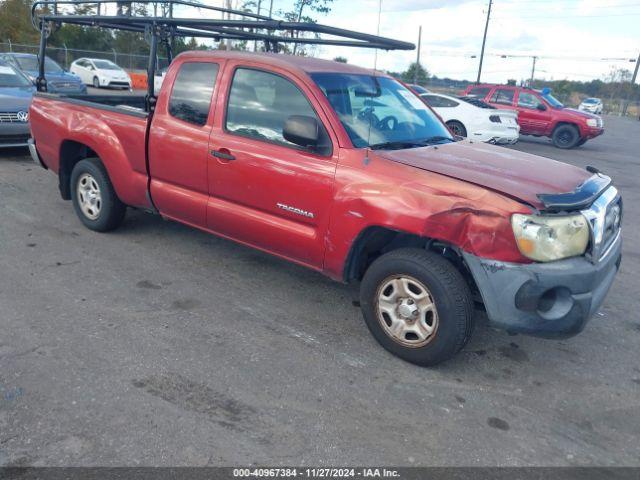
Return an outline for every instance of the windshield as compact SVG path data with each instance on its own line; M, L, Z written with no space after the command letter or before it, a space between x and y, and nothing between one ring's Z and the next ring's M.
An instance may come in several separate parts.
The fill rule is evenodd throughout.
M25 77L21 74L16 71L13 67L6 65L0 65L0 88L7 87L17 87L32 86L31 82Z
M121 68L115 64L109 61L103 60L94 60L93 62L95 66L97 69L106 70L121 70Z
M420 146L426 142L449 142L454 140L448 130L430 109L414 94L394 79L369 75L332 73L318 73L310 75L323 92L338 115L354 146L360 148L369 146L373 148L408 148Z
M565 106L561 103L561 102L551 95L551 93L546 93L542 92L541 95L551 106L557 108L561 108Z
M20 56L15 58L21 69L27 71L38 71L39 67L38 60L36 56L23 57ZM45 57L45 73L58 73L62 72L62 68L54 61L47 57Z
M588 104L596 104L598 103L598 99L594 98L588 98L584 100L583 103Z

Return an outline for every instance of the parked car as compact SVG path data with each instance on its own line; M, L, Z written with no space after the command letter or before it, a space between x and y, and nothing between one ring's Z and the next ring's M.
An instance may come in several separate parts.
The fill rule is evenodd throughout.
M77 75L65 71L62 67L49 57L46 57L44 64L48 91L54 93L86 94L86 87ZM37 55L22 53L2 53L0 58L18 68L34 83L38 75L38 60Z
M167 72L167 68L166 67L157 71L154 77L154 89L156 93L160 92L161 88Z
M29 108L35 88L31 81L14 66L0 60L0 148L9 147L22 147L27 146L27 142L30 136L29 129Z
M130 76L120 67L114 63L108 60L91 58L80 58L71 63L70 71L80 77L84 84L93 86L94 88L109 87L115 87L128 89L132 89L132 82Z
M575 336L600 306L615 277L621 258L621 198L608 176L545 158L468 140L457 141L433 111L401 83L384 74L346 64L305 57L218 50L181 53L170 66L153 111L144 111L144 96L123 97L115 107L107 95L82 102L59 95L35 95L31 110L33 138L30 148L34 161L57 174L62 198L71 200L81 222L92 231L106 232L120 226L128 206L143 209L279 256L323 273L337 281L360 283L360 305L368 328L381 345L404 360L430 366L453 356L468 342L474 328L473 302L483 302L491 323L509 331L551 337ZM341 319L329 319L338 328Z
M505 85L480 84L467 87L463 94L478 98L500 109L516 109L518 113L518 121L520 125L520 133L524 135L543 136L550 137L556 147L566 149L573 148L584 144L587 140L592 139L604 133L602 118L594 114L565 107L561 102L554 98L549 89L535 90L530 88Z
M482 108L463 98L455 98L447 95L432 93L419 95L442 119L454 134L483 142L498 144L514 144L518 141L520 128L517 122L517 112L513 110L500 110L492 108Z
M590 112L596 114L602 114L603 110L603 105L602 101L598 98L587 98L582 101L578 108L579 110L584 111Z

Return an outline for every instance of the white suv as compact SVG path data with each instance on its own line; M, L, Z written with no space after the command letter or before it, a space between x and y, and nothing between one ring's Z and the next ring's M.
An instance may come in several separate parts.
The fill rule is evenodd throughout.
M578 106L579 110L585 111L596 114L602 114L603 109L603 105L602 101L598 98L587 98Z

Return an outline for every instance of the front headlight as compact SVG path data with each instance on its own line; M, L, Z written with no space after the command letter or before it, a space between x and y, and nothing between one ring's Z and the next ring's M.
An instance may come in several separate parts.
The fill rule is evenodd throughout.
M588 120L587 118L587 125L591 127L597 127L598 125L597 119L593 118L589 118Z
M586 218L581 214L565 216L546 216L516 214L512 215L512 226L517 244L520 251L526 257L539 262L548 262L574 256L582 255L586 250L589 240L589 228Z

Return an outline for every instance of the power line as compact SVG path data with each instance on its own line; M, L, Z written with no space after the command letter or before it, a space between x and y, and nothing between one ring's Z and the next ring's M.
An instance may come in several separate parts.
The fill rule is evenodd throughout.
M640 12L629 12L627 13L615 14L611 14L579 15L563 15L562 18L557 18L558 20L582 18L594 18L617 17L640 16ZM554 19L551 15L548 14L544 15L520 16L515 15L513 16L501 16L495 17L496 20L503 19L503 20L514 19L537 19L535 18Z

